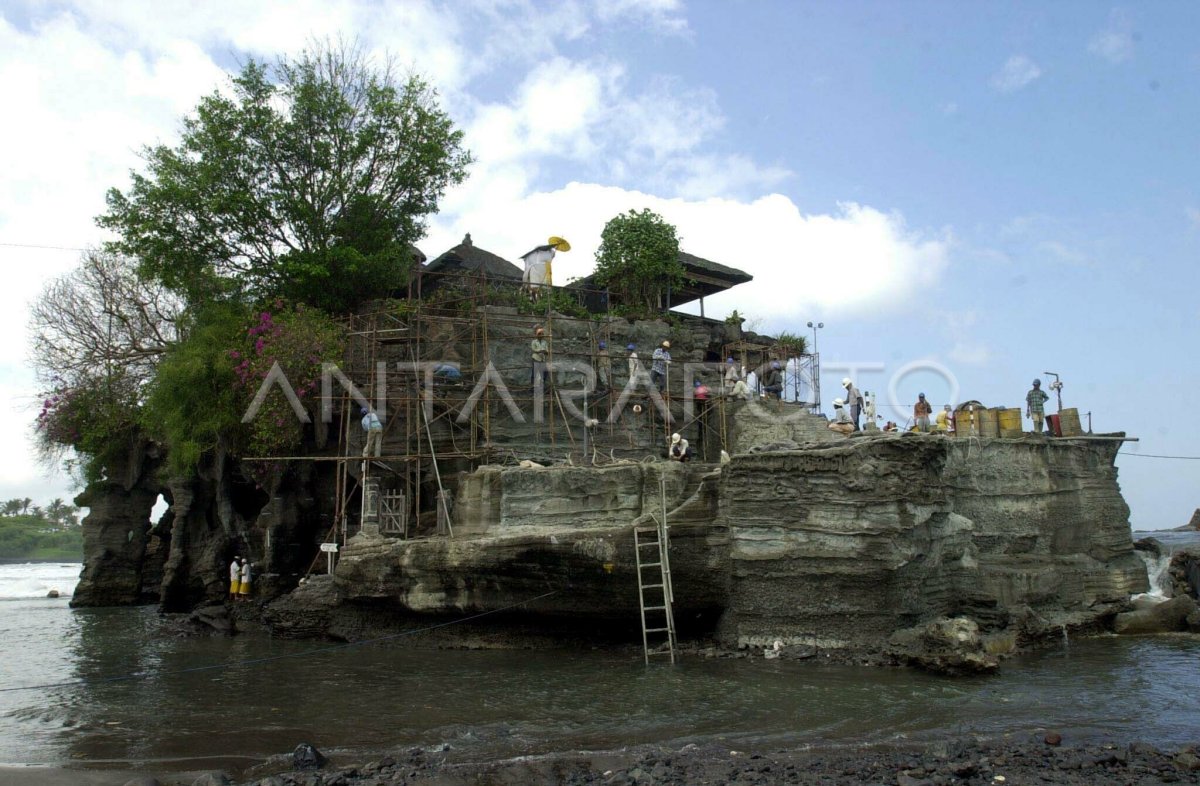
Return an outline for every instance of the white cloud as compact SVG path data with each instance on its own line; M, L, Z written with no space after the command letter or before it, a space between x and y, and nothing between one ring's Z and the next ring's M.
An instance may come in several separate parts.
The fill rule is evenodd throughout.
M598 17L601 21L610 22L622 17L631 18L636 22L647 25L662 33L678 35L686 34L689 30L688 23L682 14L683 10L683 0L596 0L595 9Z
M1114 9L1110 15L1108 27L1093 36L1088 45L1088 50L1091 54L1101 57L1115 65L1128 61L1134 56L1135 39L1130 22L1126 14L1119 9Z
M991 360L992 356L990 348L982 342L969 340L957 341L947 353L947 358L954 363L973 366L984 366Z
M1002 93L1013 93L1027 86L1042 75L1042 71L1035 62L1025 55L1012 55L991 79L990 84L996 90Z

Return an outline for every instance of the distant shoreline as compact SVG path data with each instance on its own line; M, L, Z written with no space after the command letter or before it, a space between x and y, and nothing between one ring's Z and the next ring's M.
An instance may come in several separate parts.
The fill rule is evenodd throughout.
M82 567L82 555L67 555L60 557L0 557L0 565L27 564L52 564L57 563L78 564Z

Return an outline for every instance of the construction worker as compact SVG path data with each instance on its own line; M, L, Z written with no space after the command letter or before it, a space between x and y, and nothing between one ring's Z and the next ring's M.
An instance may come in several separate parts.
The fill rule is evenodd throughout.
M670 460L682 462L688 462L690 459L690 453L689 442L678 433L672 433L670 440L670 445L668 451L668 456Z
M598 342L598 344L595 361L595 371L599 390L606 391L609 389L610 381L612 374L611 358L608 352L606 342L602 340Z
M856 431L860 430L860 417L863 406L863 396L854 384L851 379L847 377L842 380L842 385L846 390L846 405L849 410L850 417Z
M636 349L635 343L629 343L626 348L629 353L627 360L628 368L628 377L629 381L633 381L640 375L642 368Z
M536 384L539 374L544 388L549 384L549 375L547 364L548 354L550 349L548 341L545 336L545 330L538 325L535 329L535 335L531 342L531 385Z
M917 401L914 406L913 417L916 430L925 433L930 430L930 416L932 413L932 407L927 401L924 393L920 393Z
M780 361L772 361L763 378L763 391L769 397L780 401L783 385Z
M1034 427L1034 433L1043 433L1044 405L1050 396L1041 389L1041 379L1034 379L1032 383L1033 387L1027 394L1027 403L1026 416L1032 419Z
M844 406L844 401L839 398L833 400L834 414L834 420L829 423L828 428L841 434L848 435L856 431L853 421Z
M654 384L660 393L663 391L667 384L667 369L668 365L671 361L670 348L670 341L664 340L659 347L655 349L652 356L651 379Z
M937 431L947 433L953 431L953 417L950 405L945 403L943 410L937 414L935 427Z
M364 408L361 424L366 436L362 456L364 458L381 456L381 452L383 432L383 423L373 409Z
M230 585L230 600L237 600L240 588L240 565L239 563L240 557L235 556L229 567Z

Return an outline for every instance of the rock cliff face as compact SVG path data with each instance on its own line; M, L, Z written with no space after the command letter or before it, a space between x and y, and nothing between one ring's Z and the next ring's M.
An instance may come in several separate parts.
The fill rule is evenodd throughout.
M159 486L154 476L161 460L152 444L140 441L131 445L122 462L111 468L109 478L90 484L75 500L76 504L90 509L82 524L84 552L84 568L70 605L79 607L131 605L157 601L157 584L161 571L160 542L154 542L147 561L147 546L151 542L149 514L159 494Z
M730 599L720 627L722 638L730 645L764 645L774 640L845 650L878 651L892 632L940 616L969 616L991 630L1039 619L1046 625L1091 623L1146 586L1145 567L1133 553L1126 506L1120 495L1112 463L1117 443L1048 441L1039 439L969 441L915 435L862 437L785 452L735 456L722 477L719 521L730 531Z
M671 463L629 463L594 469L566 467L534 469L483 467L461 482L455 508L458 513L455 537L407 541L358 535L342 550L335 577L338 591L349 603L387 603L410 611L431 614L498 610L548 592L555 593L530 605L527 611L551 617L584 618L628 627L637 621L638 601L631 526L661 512L665 500L671 532L671 562L676 575L675 597L683 616L706 616L710 623L725 601L727 562L724 531L715 525L717 477L708 466Z

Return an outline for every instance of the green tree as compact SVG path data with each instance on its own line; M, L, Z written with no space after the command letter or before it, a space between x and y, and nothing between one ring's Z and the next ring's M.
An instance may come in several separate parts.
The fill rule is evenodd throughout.
M416 75L398 80L390 62L377 67L354 47L324 44L271 65L251 60L232 81L231 96L218 92L203 98L192 115L185 118L179 145L146 147L144 172L134 172L128 191L110 190L99 224L119 235L109 249L139 259L142 273L197 303L216 296L264 299L278 295L333 311L349 310L363 299L380 296L402 285L412 261L411 245L423 234L424 224L448 186L462 182L471 155L462 148L462 134L438 105L435 91Z
M596 280L600 285L608 287L623 303L653 310L663 307L665 294L668 286L677 286L684 281L684 269L679 259L679 242L676 229L659 215L646 208L639 212L633 210L616 216L608 221L602 232L600 245L596 252Z
M13 498L8 500L3 503L2 510L0 510L4 516L14 516L21 512L22 505L22 500Z

